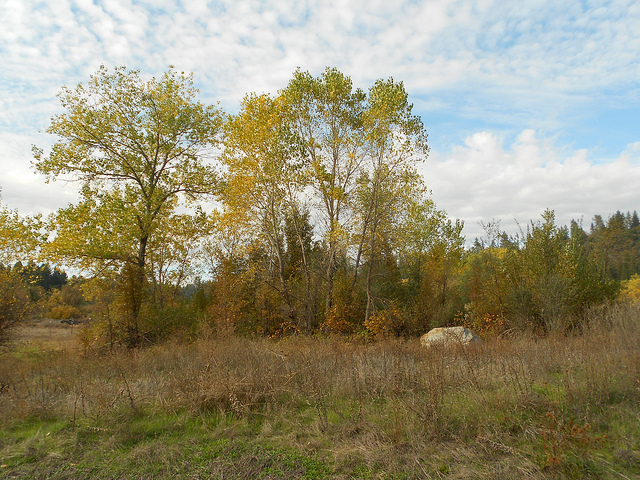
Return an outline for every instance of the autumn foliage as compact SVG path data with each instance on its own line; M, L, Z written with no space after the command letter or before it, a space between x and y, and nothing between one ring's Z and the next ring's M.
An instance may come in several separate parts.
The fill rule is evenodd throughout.
M3 263L38 260L72 268L83 275L73 284L43 296L30 289L31 302L40 302L39 313L57 319L82 318L94 343L135 347L176 335L192 339L203 325L220 334L245 334L281 337L289 335L342 334L374 338L418 335L433 327L464 323L491 337L513 329L541 334L579 329L586 310L615 300L622 285L625 298L635 299L640 268L640 223L636 215L617 213L606 221L596 216L588 234L576 221L568 227L556 225L554 211L548 210L513 237L501 232L498 221L486 225L486 238L478 239L469 249L462 234L463 221L450 219L435 203L417 167L428 158L427 134L421 119L414 114L403 82L380 78L367 89L356 88L348 76L331 67L316 77L299 69L277 94L247 94L233 116L198 101L192 76L171 69L159 79L142 80L137 71L101 68L87 83L60 91L63 113L53 117L48 132L58 137L49 153L34 147L35 168L52 180L63 178L79 183L79 200L47 217L22 217L4 207L0 212L0 251Z

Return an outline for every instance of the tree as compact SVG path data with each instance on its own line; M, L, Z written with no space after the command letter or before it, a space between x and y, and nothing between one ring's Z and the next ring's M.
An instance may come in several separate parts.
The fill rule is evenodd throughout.
M461 234L465 223L459 220L451 221L443 210L438 210L432 199L425 199L419 202L410 203L398 227L399 234L398 249L399 262L403 276L403 284L406 298L404 302L413 323L412 328L415 332L423 332L430 327L443 325L452 318L460 309L458 303L459 293L458 283L464 250L465 237Z
M374 309L374 297L372 289L372 279L381 240L389 235L397 226L409 206L420 202L426 193L421 178L415 170L416 164L428 155L427 136L420 118L412 114L412 106L408 101L408 96L402 83L396 83L391 79L377 81L369 91L363 115L364 159L362 172L357 182L358 188L357 205L354 209L361 225L360 239L355 263L354 284L357 277L362 252L367 253L366 291L367 301L364 321L367 322Z
M7 268L0 267L0 345L5 344L10 338L12 332L17 325L27 317L31 309L26 285L17 273L13 272Z
M140 340L138 321L149 273L147 268L149 249L161 231L165 235L182 200L187 206L212 193L217 184L217 174L207 161L217 143L223 116L217 108L197 102L192 76L171 69L159 79L142 80L138 72L119 67L112 72L103 66L85 85L81 84L74 89L64 87L58 97L66 112L53 117L47 132L59 136L48 157L34 146L35 168L52 179L64 176L81 183L81 200L75 205L59 210L51 222L57 236L47 247L50 252L75 263L79 267L98 270L110 267L121 272L129 298L130 330L129 341L134 344Z
M236 219L224 212L215 211L213 216L215 227L212 234L205 242L205 254L212 277L210 288L210 301L208 312L213 324L218 330L229 331L252 330L242 328L252 313L250 308L255 307L255 292L250 290L250 283L251 270L247 260L252 246L251 237L245 222L239 224Z
M300 215L302 193L307 184L307 172L302 161L302 150L299 138L291 127L291 110L282 96L272 98L267 95L249 95L243 100L240 112L225 125L225 151L221 159L228 168L221 197L225 208L225 215L238 225L242 225L265 250L266 265L262 265L264 281L274 289L284 302L286 310L282 317L308 331L311 327L311 281L303 228ZM304 297L303 320L299 320L298 302L290 286L287 261L287 248L298 251L306 283L306 293ZM271 282L271 273L276 282Z
M593 248L598 256L603 270L605 274L618 281L629 279L635 273L640 269L640 257L638 250L637 232L632 227L634 218L629 214L628 219L618 210L614 215L609 218L608 222L592 234Z
M374 307L372 280L380 247L384 243L391 248L387 241L403 206L423 193L423 188L414 167L417 161L425 158L428 151L425 132L420 118L414 115L403 85L392 80L378 80L367 92L353 87L351 79L334 68L327 68L320 77L314 78L307 72L296 71L293 78L283 93L292 110L296 133L302 141L304 157L310 168L311 181L324 222L326 299L325 304L325 315L329 315L334 302L334 283L339 264L347 265L347 251L355 240L355 267L352 279L352 290L356 285L362 261L367 261L366 284L367 300L365 314L365 321Z
M304 158L311 168L312 185L316 192L322 214L324 218L324 239L326 244L325 265L326 291L325 314L329 313L333 304L334 282L338 264L338 254L346 249L349 227L345 218L348 212L350 198L355 187L360 165L363 160L363 141L362 116L366 94L360 89L354 89L350 78L334 68L327 68L320 77L314 78L308 72L296 71L293 78L283 92L284 96L292 111L294 129L302 142Z

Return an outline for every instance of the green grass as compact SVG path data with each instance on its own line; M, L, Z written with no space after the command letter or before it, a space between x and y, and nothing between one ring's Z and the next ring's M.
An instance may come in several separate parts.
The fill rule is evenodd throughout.
M226 420L186 415L164 416L139 414L119 418L116 426L99 427L88 425L63 425L58 422L25 422L16 424L2 436L2 468L0 476L26 478L50 478L55 479L78 478L276 478L329 478L330 467L317 455L269 443L252 435L250 431L234 426L233 438L225 438L225 429L232 425Z

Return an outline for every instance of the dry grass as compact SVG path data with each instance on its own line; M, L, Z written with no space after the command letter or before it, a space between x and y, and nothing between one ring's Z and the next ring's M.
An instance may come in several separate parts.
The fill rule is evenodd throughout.
M591 313L588 328L580 335L540 338L525 336L509 339L487 339L479 349L425 349L416 341L389 340L368 344L344 341L340 338L292 338L276 341L231 337L201 339L192 344L169 343L143 350L81 355L69 344L66 329L33 329L40 339L37 348L18 348L0 356L0 420L11 432L33 420L65 422L77 432L93 432L102 439L101 448L118 448L120 429L144 419L175 419L179 435L181 418L194 419L206 426L207 438L248 441L296 452L303 457L318 458L328 467L331 478L638 478L640 451L640 315L637 307L619 306ZM139 435L130 462L180 457L182 449L147 442ZM37 448L37 435L30 437L33 444L13 433L0 442L1 461ZM255 474L268 468L265 458L246 457L246 468ZM216 459L207 467L235 478L252 478L229 475L228 464ZM155 427L144 424L141 430L153 431Z
M17 327L15 334L15 342L22 345L29 344L44 348L64 349L65 348L74 348L78 332L82 327L78 325L71 325L52 319L35 319L24 323Z

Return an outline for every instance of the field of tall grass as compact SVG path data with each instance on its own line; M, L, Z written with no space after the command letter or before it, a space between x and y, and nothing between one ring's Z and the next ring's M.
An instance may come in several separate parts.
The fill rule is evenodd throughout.
M213 335L203 331L196 342L174 341L146 349L93 352L68 339L62 342L23 341L0 353L0 478L222 478L227 479L274 478L448 478L453 479L640 478L640 306L622 304L591 311L582 331L565 335L538 337L522 334L504 338L485 338L480 348L422 348L417 340L392 339L372 342L334 338L289 337L278 341Z

